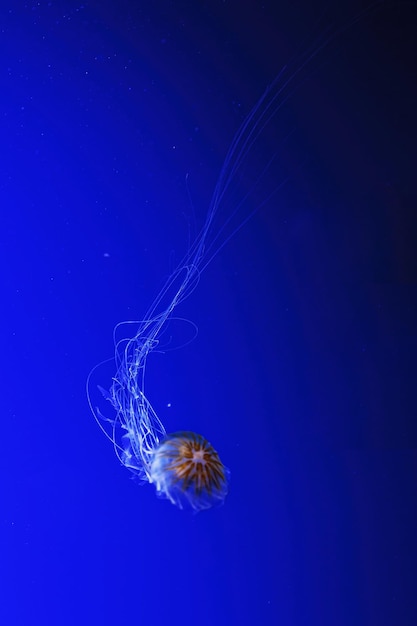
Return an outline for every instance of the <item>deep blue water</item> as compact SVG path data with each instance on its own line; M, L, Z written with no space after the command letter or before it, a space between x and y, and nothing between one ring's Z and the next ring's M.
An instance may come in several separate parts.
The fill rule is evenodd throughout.
M417 407L416 399L417 313L417 185L416 5L395 2L361 16L365 3L341 2L336 10L323 1L201 1L2 2L0 11L1 73L1 217L0 244L3 406L0 499L0 624L11 625L127 624L224 626L411 625L417 623L416 577ZM218 212L217 229L240 207L223 239L252 212L256 214L222 248L202 274L198 287L176 312L198 325L198 336L188 346L149 357L146 392L168 431L192 429L207 436L232 472L231 489L224 506L193 516L156 497L153 485L137 486L120 463L89 412L84 385L91 367L112 355L112 329L119 321L141 318L202 224L227 150L243 119L286 63L295 72L309 46L326 39L326 32L335 36L294 79L286 102L252 145ZM190 327L178 323L167 344L183 344ZM99 384L110 387L111 366ZM344 28L357 15L358 24Z

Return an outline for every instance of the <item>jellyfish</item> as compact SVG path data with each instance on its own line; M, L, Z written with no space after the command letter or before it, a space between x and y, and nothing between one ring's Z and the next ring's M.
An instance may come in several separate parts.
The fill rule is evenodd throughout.
M140 483L149 483L155 486L157 494L180 508L198 512L223 503L229 491L230 471L223 463L217 451L202 435L187 431L168 433L145 393L146 368L149 355L158 348L161 334L169 321L173 319L177 308L195 289L205 268L226 244L261 207L271 198L271 193L252 209L242 211L246 198L260 182L270 165L269 161L256 178L251 190L229 211L220 210L225 203L226 194L259 136L288 97L288 90L301 68L302 64L295 71L284 69L268 87L242 123L231 143L214 189L204 223L184 257L170 276L141 320L131 320L117 324L113 332L115 373L109 390L97 385L104 398L112 406L113 416L108 416L92 401L92 379L103 363L92 369L87 380L87 396L90 408L100 428L112 443L118 459ZM273 191L274 193L283 185L279 183Z
M349 25L345 24L342 29L337 29L317 41L295 62L284 67L264 92L242 123L231 143L216 183L203 226L177 267L168 278L143 318L117 324L113 332L115 373L109 390L97 385L103 396L111 404L112 416L105 415L92 401L92 379L101 363L91 371L87 381L87 397L92 412L100 428L112 443L117 457L139 482L153 484L158 495L180 508L198 512L223 503L229 491L230 471L223 463L217 451L202 435L187 431L168 433L147 397L145 387L148 356L158 349L161 335L170 320L174 319L176 309L195 289L205 268L227 243L282 186L286 180L279 182L252 207L247 208L247 199L262 182L277 153L268 158L239 202L228 208L226 200L231 185L242 173L242 167L261 134L265 133L270 122L296 89L304 82L306 76L303 71L337 34Z

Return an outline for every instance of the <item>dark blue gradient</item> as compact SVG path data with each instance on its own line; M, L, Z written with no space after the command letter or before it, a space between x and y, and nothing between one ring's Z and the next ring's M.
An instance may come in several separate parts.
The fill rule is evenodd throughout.
M1 2L1 109L0 244L3 414L0 493L0 623L9 626L125 625L274 626L413 626L417 623L416 576L417 467L416 384L417 330L417 186L416 4L390 1L367 11L365 3L250 0L27 2ZM201 227L228 147L243 119L285 64L296 70L306 50L329 33L335 36L296 76L285 103L251 148L247 160L229 188L217 220L219 227L245 197L222 241L253 211L254 215L227 243L206 268L195 291L176 311L199 327L194 341L192 325L173 324L163 338L165 353L153 353L148 361L147 394L168 432L191 429L209 439L232 474L225 505L193 516L156 497L153 485L138 486L121 465L91 416L85 395L85 380L93 365L113 355L112 328L120 321L141 318ZM108 390L115 369L105 366L99 384Z

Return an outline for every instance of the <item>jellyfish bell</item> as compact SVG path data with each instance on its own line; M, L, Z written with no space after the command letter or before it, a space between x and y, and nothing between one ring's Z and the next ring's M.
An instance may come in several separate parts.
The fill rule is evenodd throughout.
M211 444L201 435L188 431L181 431L167 435L153 452L150 467L150 481L155 485L158 495L168 498L172 503L182 509L190 509L197 512L223 503L228 491L230 476L230 472L222 463L218 454Z

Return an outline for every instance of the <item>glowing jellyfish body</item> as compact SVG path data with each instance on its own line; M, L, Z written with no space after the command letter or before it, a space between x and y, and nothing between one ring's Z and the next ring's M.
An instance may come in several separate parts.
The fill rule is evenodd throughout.
M167 436L156 449L152 457L150 472L152 481L155 485L158 493L164 494L172 503L182 508L190 508L197 511L209 508L224 501L228 491L228 480L229 472L223 465L217 453L208 441L203 437L193 432L181 431Z

